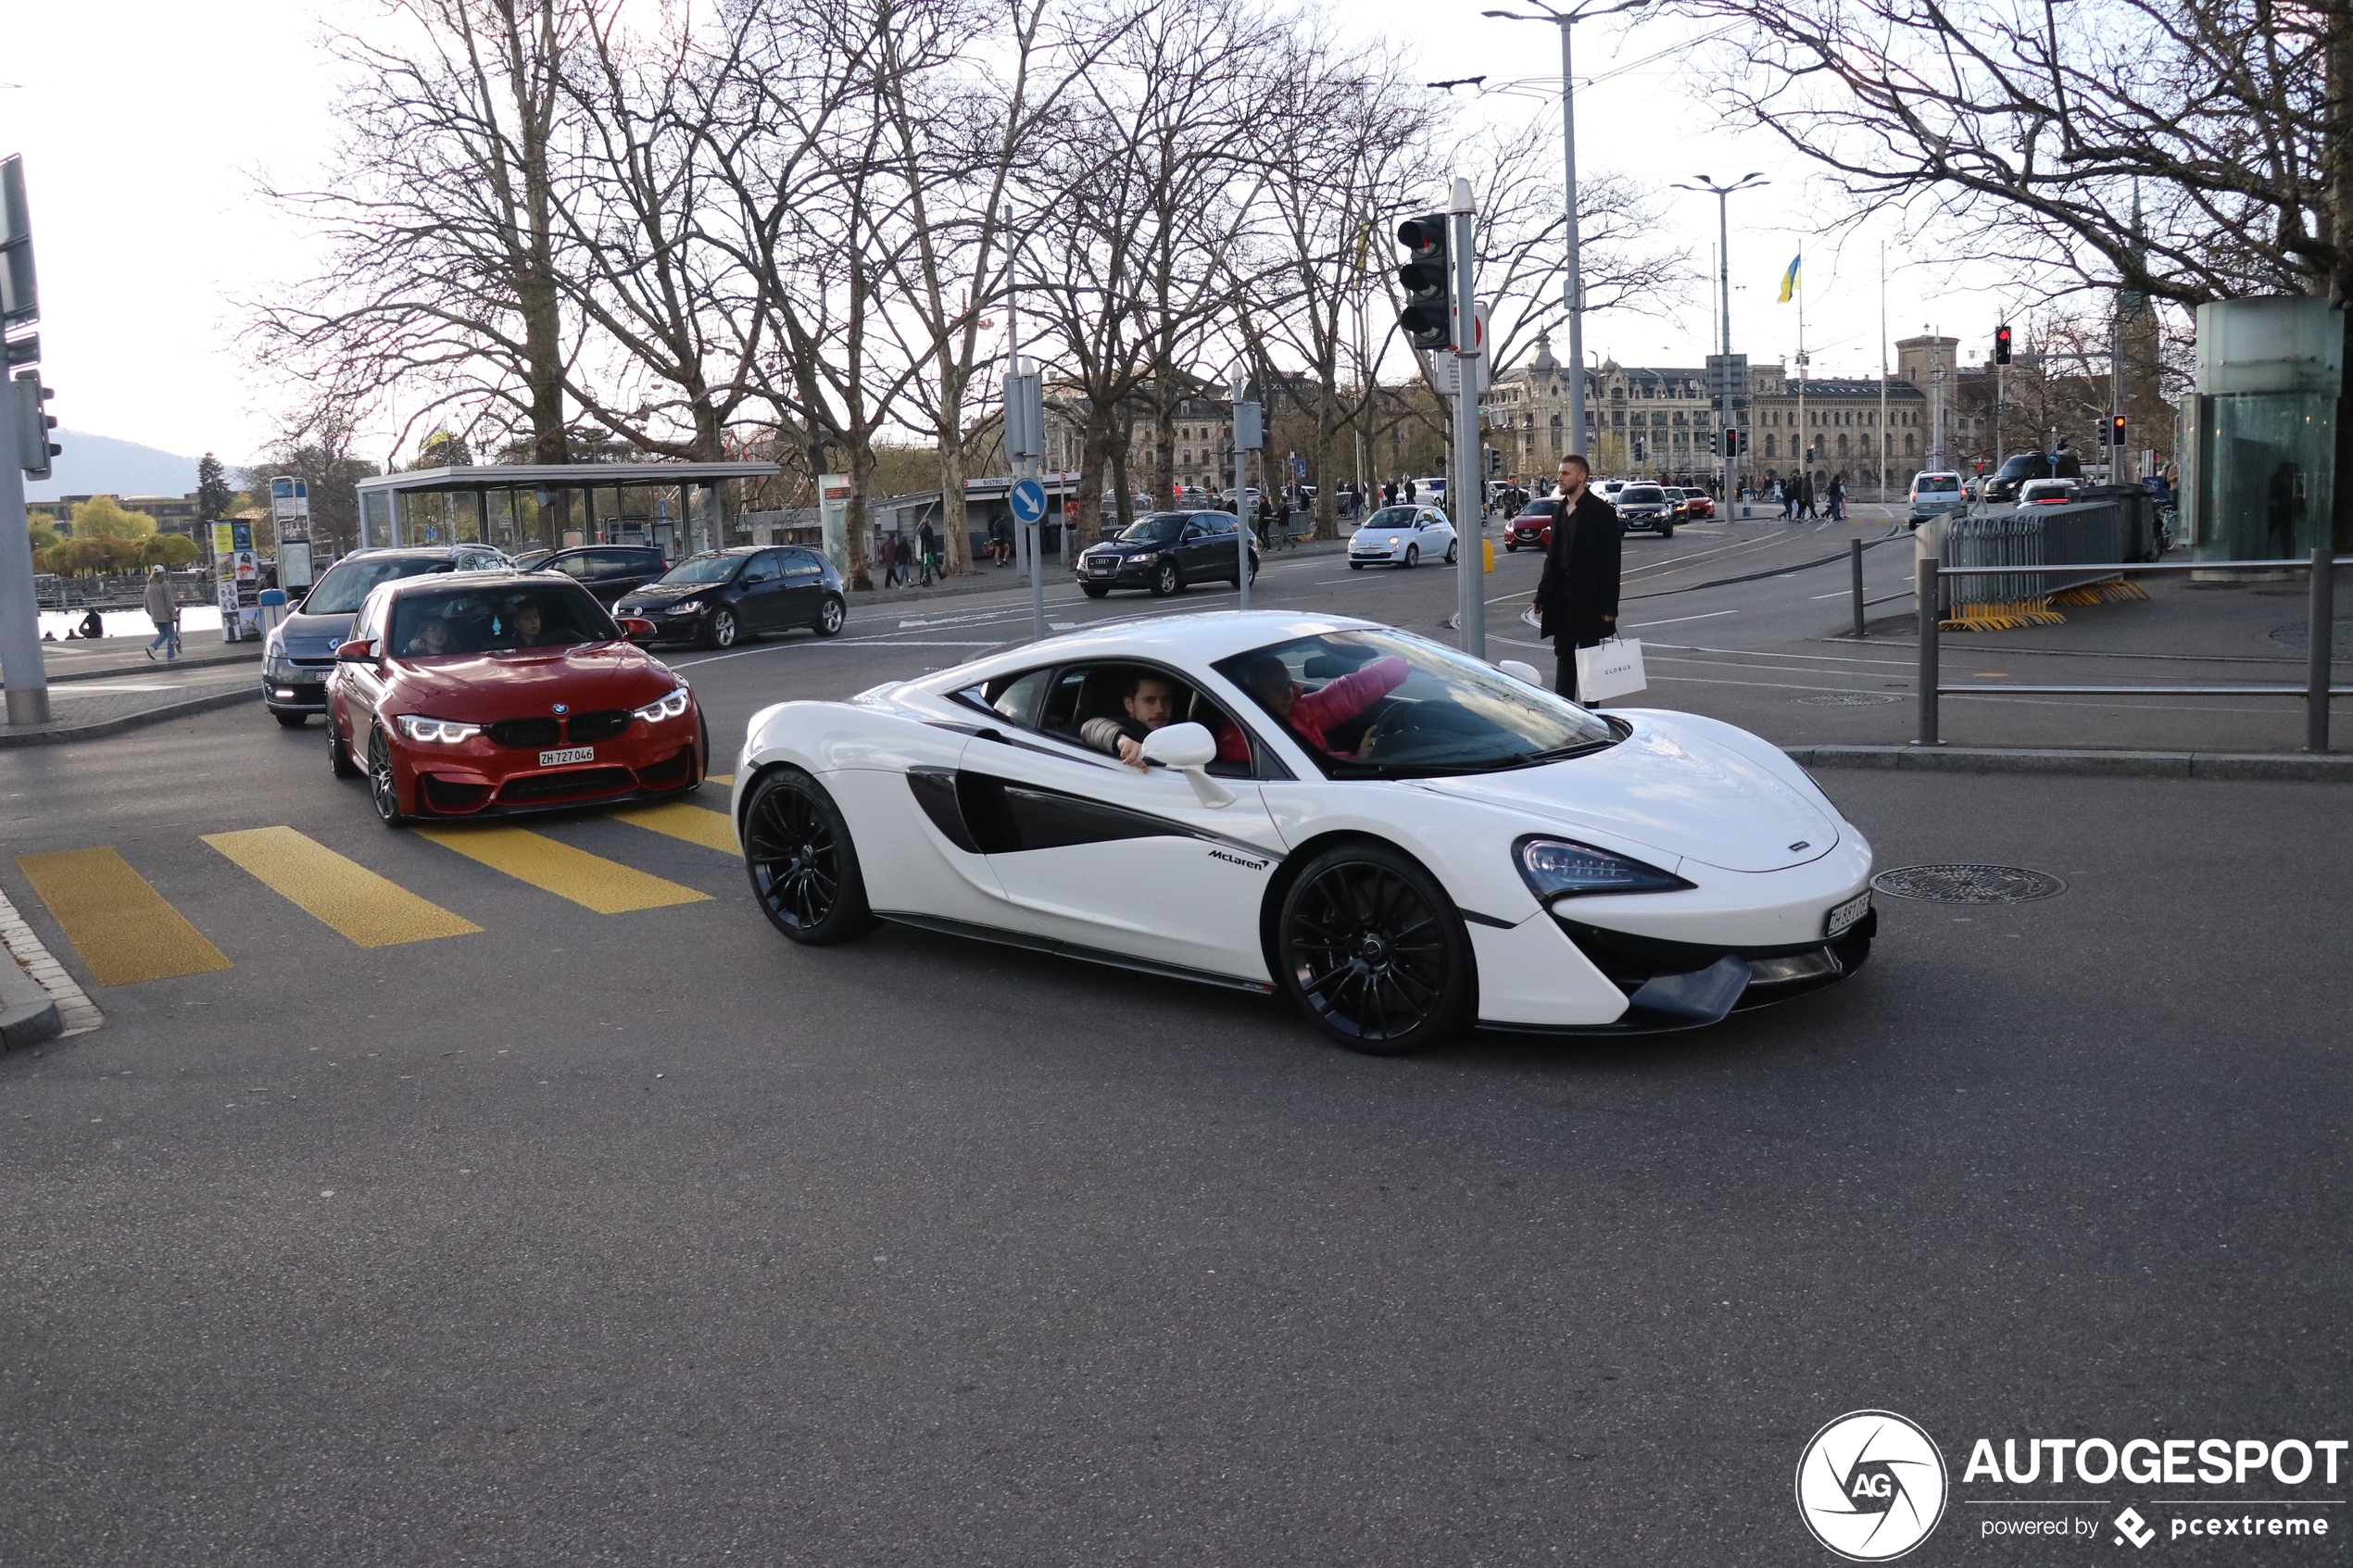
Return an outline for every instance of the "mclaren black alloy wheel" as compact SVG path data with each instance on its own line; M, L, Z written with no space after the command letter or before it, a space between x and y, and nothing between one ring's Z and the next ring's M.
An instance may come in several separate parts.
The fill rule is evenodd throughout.
M1155 565L1152 574L1151 591L1153 596L1170 596L1180 591L1183 585L1182 573L1175 559L1164 558Z
M338 779L350 779L361 776L362 770L355 764L345 743L338 731L337 721L331 707L326 716L326 733L333 776Z
M862 935L873 925L852 839L841 813L821 784L798 770L780 769L764 775L756 785L744 811L743 836L748 868L754 894L771 922L793 941L809 945L828 945Z
M1413 859L1383 845L1342 845L1315 857L1287 890L1278 918L1277 943L1281 984L1302 1010L1342 1045L1368 1054L1400 1055L1442 1040L1465 1022L1473 989L1471 952L1461 918L1441 887Z
M371 801L380 818L387 827L398 828L407 825L409 819L400 807L396 782L387 740L380 726L371 730L367 768Z

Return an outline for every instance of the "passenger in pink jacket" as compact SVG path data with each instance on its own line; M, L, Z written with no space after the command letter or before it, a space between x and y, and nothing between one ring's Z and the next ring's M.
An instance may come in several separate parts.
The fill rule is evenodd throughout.
M1265 654L1242 669L1240 683L1266 709L1314 747L1328 753L1327 730L1352 719L1405 682L1411 668L1402 657L1390 655L1376 660L1312 692L1298 684L1279 658ZM1221 760L1246 760L1248 745L1239 732L1230 730L1219 737L1218 756Z

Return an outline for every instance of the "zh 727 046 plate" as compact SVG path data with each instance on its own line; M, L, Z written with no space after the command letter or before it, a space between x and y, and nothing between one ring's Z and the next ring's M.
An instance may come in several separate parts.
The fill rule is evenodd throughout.
M594 747L590 746L543 751L539 753L539 765L545 767L592 761L594 758Z

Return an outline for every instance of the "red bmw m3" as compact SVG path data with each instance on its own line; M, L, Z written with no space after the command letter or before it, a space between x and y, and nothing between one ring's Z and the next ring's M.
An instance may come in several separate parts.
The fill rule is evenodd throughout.
M370 594L341 646L328 688L328 742L336 777L368 777L372 804L387 826L439 818L469 818L673 795L698 786L708 765L708 730L690 689L668 666L627 640L646 623L616 621L578 583L543 574L500 573L413 578L384 583Z

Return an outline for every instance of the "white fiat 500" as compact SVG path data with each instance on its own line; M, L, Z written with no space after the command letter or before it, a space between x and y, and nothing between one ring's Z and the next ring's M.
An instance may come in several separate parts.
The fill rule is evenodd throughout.
M1467 1025L1575 1034L1691 1028L1843 979L1866 960L1873 934L1870 848L1800 768L1769 743L1718 721L1660 710L1592 711L1436 642L1358 620L1277 612L1227 612L1138 621L1061 636L840 701L787 701L755 715L737 765L733 807L753 891L771 922L796 942L823 946L862 935L879 919L1265 994L1280 992L1340 1044L1383 1055L1415 1049Z
M1454 562L1458 557L1455 530L1441 509L1428 506L1392 506L1377 510L1352 536L1348 561L1354 571L1372 565L1391 565L1410 569L1427 558Z

